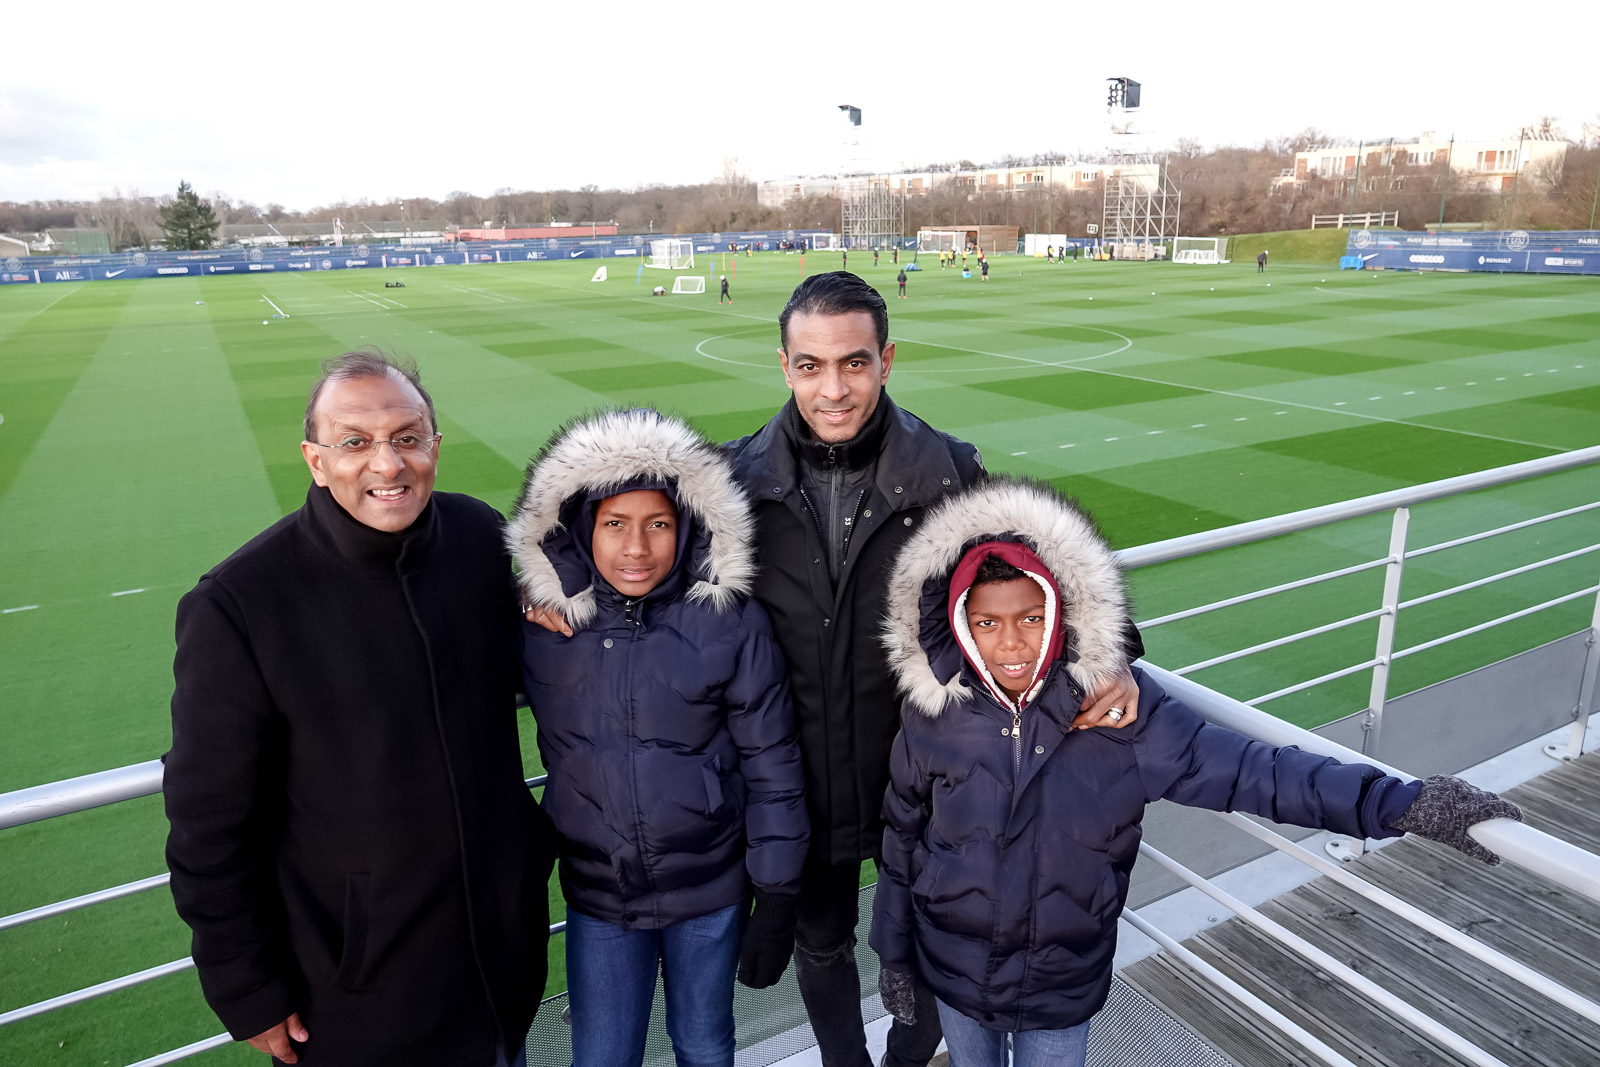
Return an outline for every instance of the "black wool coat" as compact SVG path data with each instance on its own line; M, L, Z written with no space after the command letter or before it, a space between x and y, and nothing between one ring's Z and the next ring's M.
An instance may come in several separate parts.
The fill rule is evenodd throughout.
M515 716L515 601L497 513L470 497L436 492L415 525L394 535L358 523L322 488L312 487L304 504L207 573L177 607L173 745L166 758L167 857L177 911L193 930L193 954L207 1001L234 1037L247 1039L298 1012L311 1037L298 1051L305 1066L416 1063L479 1067L522 1040L544 989L548 920L546 884L553 858L553 834L523 782Z
M890 747L899 728L899 699L879 641L887 582L900 548L916 528L927 507L984 476L977 448L935 429L882 395L886 423L873 478L836 589L830 582L823 543L799 493L799 472L791 435L793 399L756 434L728 443L736 476L753 502L759 568L753 596L766 610L787 663L805 767L812 855L827 863L843 863L881 856L882 804L889 777Z

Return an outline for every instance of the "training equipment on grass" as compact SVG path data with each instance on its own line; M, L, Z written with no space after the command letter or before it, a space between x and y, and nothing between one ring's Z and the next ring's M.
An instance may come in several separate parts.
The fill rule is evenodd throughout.
M694 249L692 240L676 238L663 238L650 241L650 255L644 266L660 269L690 269L694 267Z
M603 282L607 280L607 267L603 265L595 271L591 279L592 282Z
M1228 239L1216 237L1177 237L1173 240L1172 259L1174 263L1218 265L1227 262L1225 257Z
M672 291L672 295L689 295L704 294L706 290L706 279L697 275L683 275L675 279Z

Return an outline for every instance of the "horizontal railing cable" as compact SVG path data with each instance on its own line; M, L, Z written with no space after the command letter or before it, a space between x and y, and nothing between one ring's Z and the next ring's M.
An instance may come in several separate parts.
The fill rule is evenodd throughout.
M64 913L164 886L170 881L170 872L146 878L56 902L6 916L0 918L0 930L16 927Z
M1500 486L1530 478L1600 462L1600 445L1386 492L1119 550L1116 555L1124 568L1133 569L1327 525L1334 522L1358 518L1472 491Z
M157 979L188 970L195 967L191 956L160 965L28 1005L0 1014L0 1027L132 987Z
M191 956L174 961L31 1004L0 1014L0 1027L129 988L154 980L191 969L195 966ZM566 920L548 926L549 937L562 933L567 929Z
M1569 594L1549 600L1544 602L1453 633L1396 651L1390 657L1397 660L1492 628L1580 598L1600 592L1600 585L1593 585Z
M137 1062L127 1067L159 1067L180 1061L210 1050L234 1043L234 1039L226 1032Z
M1270 1005L1249 990L1132 910L1123 910L1121 918L1205 979L1226 993L1256 1015L1332 1067L1356 1067L1350 1060Z
M1375 658L1325 674L1309 680L1291 685L1254 698L1245 702L1251 705L1256 705L1312 688L1323 683L1369 670L1383 661Z
M1395 561L1393 557L1386 557L1273 586L1135 623L1139 629L1144 630L1264 598L1276 594L1383 567Z
M1172 673L1182 676L1261 652L1296 642L1389 614L1388 608L1378 608L1363 613L1229 653L1183 667L1173 669Z
M1402 610L1438 600L1458 593L1481 587L1509 578L1534 571L1592 553L1600 550L1600 544L1595 544L1461 584L1402 602L1397 606Z
M1540 995L1565 1007L1591 1021L1600 1024L1600 1005L1492 947L1464 933L1397 896L1351 873L1337 864L1237 812L1213 812L1218 816L1333 881L1533 990Z
M1426 555L1495 537L1507 533L1593 510L1600 508L1600 502L1595 502L1555 512L1444 542L1407 550L1407 559Z
M1266 916L1256 909L1146 843L1140 843L1140 854L1149 857L1231 911L1240 919L1311 962L1323 971L1385 1010L1479 1067L1508 1067L1503 1062L1404 1000Z

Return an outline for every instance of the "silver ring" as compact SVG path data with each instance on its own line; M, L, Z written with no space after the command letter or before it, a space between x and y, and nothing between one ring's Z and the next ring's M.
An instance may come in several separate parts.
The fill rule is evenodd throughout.
M1120 708L1114 707L1108 710L1105 717L1114 722L1119 722L1125 717L1125 712Z

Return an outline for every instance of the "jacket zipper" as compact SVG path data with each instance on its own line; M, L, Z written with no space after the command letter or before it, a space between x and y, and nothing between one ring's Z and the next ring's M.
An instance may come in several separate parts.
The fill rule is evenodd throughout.
M1022 753L1020 708L1013 704L1013 722L1012 729L1014 764L1014 776L1020 777Z

